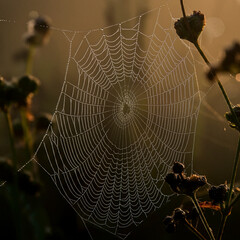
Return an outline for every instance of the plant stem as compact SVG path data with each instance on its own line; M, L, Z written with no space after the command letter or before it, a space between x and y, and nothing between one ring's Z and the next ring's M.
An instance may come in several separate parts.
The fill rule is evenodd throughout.
M33 60L34 52L34 48L35 50L34 46L30 45L29 48L28 56L26 64L26 73L27 75L31 74L32 70Z
M236 152L234 164L232 174L230 185L230 186L227 199L226 204L226 208L228 208L232 197L232 191L235 183L237 170L238 168L239 159L240 147L240 134L239 137L237 149L237 152Z
M20 112L21 116L21 120L24 134L25 148L26 146L27 159L30 159L32 155L32 140L28 125L27 119L27 115L26 110L25 108L21 108Z
M185 222L184 221L186 227L193 233L197 236L195 237L198 237L198 239L205 240L207 239L194 227L192 226L194 225L190 224L186 219Z
M14 141L14 135L11 117L9 111L10 110L6 110L4 114L6 119L9 137L11 152L12 152L12 156L14 172L13 186L12 191L12 195L11 200L14 213L16 231L17 239L20 240L22 239L22 234L20 216L20 203L18 185L18 180L17 171L18 173L17 164L17 159L15 146Z
M10 114L8 110L4 113L6 119L8 131L9 136L10 146L12 154L12 158L13 162L14 170L17 171L17 162L16 151L14 141L14 136L12 122Z
M233 110L232 105L224 88L221 82L216 73L211 69L213 69L211 64L210 62L202 50L198 42L198 41L192 43L194 44L194 45L205 62L208 65L214 76L214 78L217 82L220 89L227 104L238 125L240 128L240 123L234 111ZM191 34L192 32L192 31L190 27L189 23L187 20L187 19L183 2L183 0L180 0L182 12L183 16L185 20L185 24L186 24L188 29Z
M225 226L227 220L228 214L227 214L224 212L221 218L221 222L219 228L217 239L217 240L221 240L222 238L225 227Z
M231 203L232 196L233 192L232 191L235 183L237 170L238 168L239 159L240 147L240 134L239 136L238 144L237 148L237 152L236 152L234 164L232 174L230 185L226 202L226 206L224 211L223 214L220 225L218 233L218 235L217 239L220 240L222 239L223 231L224 233L225 225L229 214L230 208L231 210L232 205L235 201Z
M213 234L212 230L209 225L202 211L201 207L200 207L196 196L196 192L195 191L191 197L192 200L194 205L195 206L200 217L200 219L203 225L211 240L215 240L215 238Z

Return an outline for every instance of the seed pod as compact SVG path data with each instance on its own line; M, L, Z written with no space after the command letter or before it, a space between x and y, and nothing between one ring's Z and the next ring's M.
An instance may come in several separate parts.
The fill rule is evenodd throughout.
M205 16L199 11L194 11L192 15L188 16L186 16L186 18L183 17L176 21L174 25L176 32L181 39L184 39L189 41L193 43L196 43L198 39L198 38L202 31L205 25Z
M226 118L229 123L229 126L232 128L234 128L238 130L239 131L240 131L240 127L237 121L232 113L233 112L226 112L225 115ZM233 107L233 110L238 119L239 123L240 121L240 104L237 104L237 105Z
M176 208L174 211L174 213L173 217L175 221L181 221L185 220L186 216L186 212L180 208Z
M222 184L218 186L211 186L211 188L209 190L209 196L213 201L216 204L221 203L226 200L227 196L227 194L228 188L226 184Z
M172 169L174 173L179 174L180 174L184 171L185 167L184 164L183 164L179 162L175 162Z
M164 225L168 225L173 222L173 217L171 216L166 216L163 221L163 222Z

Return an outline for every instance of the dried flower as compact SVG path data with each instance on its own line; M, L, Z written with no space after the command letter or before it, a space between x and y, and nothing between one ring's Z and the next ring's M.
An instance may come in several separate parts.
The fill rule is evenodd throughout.
M37 90L40 84L40 81L36 78L30 75L26 76L24 76L20 78L16 81L12 83L12 87L13 87L10 98L19 106L26 106L30 105L32 96Z
M207 76L209 80L213 80L217 72L227 72L232 74L235 75L239 73L240 73L240 43L236 42L232 44L232 46L225 50L225 55L224 57L218 66L214 67L213 66L207 74Z
M192 15L188 16L186 16L186 18L183 17L176 21L174 25L176 32L181 39L185 39L193 43L196 43L198 39L198 38L202 31L205 25L205 16L199 11L194 11Z
M205 176L202 176L194 174L192 176L188 177L187 178L183 172L183 171L185 167L182 163L175 162L173 168L173 170L174 172L166 174L165 180L170 186L173 191L179 194L185 194L190 196L201 187L205 185L207 182L207 180Z
M2 77L0 77L0 110L5 111L3 112L7 111L8 107L14 102L15 90L17 89L15 89L13 84L8 82Z
M218 71L228 72L232 74L235 74L240 73L240 43L235 42L231 47L225 50L225 56L220 65L218 69L220 70Z
M227 196L228 188L226 184L222 184L218 186L211 186L211 188L209 190L209 196L213 201L214 205L215 204L221 203L226 200Z
M179 162L175 162L172 169L174 173L179 174L180 174L184 171L185 167L184 164L183 164Z
M184 221L186 218L186 212L180 208L176 208L174 211L173 217L175 221Z
M237 121L232 113L233 112L229 112L225 113L225 116L228 122L229 122L229 126L238 130L239 131L240 131L240 127L238 122L239 121L240 123L240 104L237 104L237 105L233 107L233 110L238 120L238 121Z
M38 17L34 19L33 19L28 22L28 31L24 36L25 41L28 45L37 46L41 46L48 42L49 37L50 25L50 20L46 17Z
M168 225L174 221L173 217L171 216L166 216L163 221L164 226L165 225Z

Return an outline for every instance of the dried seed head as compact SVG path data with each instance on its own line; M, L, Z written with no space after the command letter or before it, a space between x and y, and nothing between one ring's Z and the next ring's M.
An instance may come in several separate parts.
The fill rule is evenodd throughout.
M193 43L196 43L198 39L198 38L202 31L205 25L205 16L199 11L194 11L192 15L180 18L179 20L175 22L174 26L176 30L176 32L181 39L184 39L189 41Z
M219 67L219 71L221 71L228 72L232 74L236 74L240 73L240 43L235 42L231 47L225 50L225 56L221 63Z
M226 118L229 123L229 126L238 130L239 131L240 131L240 127L237 121L232 113L233 112L226 112L225 115ZM237 104L237 105L233 107L233 110L238 119L239 123L240 121L240 104Z
M39 80L37 78L30 75L25 76L21 77L18 81L18 86L21 90L24 95L26 96L30 94L31 93L35 93L37 90L40 84Z
M170 185L176 184L178 181L177 175L174 173L168 173L165 178L165 181Z
M226 200L227 196L228 188L226 184L222 184L218 186L211 186L211 188L209 190L209 197L212 199L215 204L221 203Z
M184 164L183 164L179 162L175 162L172 169L175 174L179 174L183 173L183 172L185 168Z
M174 221L172 216L166 216L163 221L164 226L165 225L168 225Z
M181 221L185 220L186 216L186 212L180 208L176 208L174 211L173 217L175 221Z
M24 36L25 42L29 45L37 46L41 46L47 42L49 38L50 25L50 21L48 18L44 17L38 17L34 19L33 19L28 22L28 31Z

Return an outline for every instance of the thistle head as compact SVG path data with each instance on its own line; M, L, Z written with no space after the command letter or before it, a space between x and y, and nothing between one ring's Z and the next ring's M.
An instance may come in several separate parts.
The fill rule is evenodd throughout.
M192 15L180 18L180 19L176 21L174 25L177 35L182 39L184 39L189 41L193 43L196 43L200 34L201 34L205 25L205 16L199 11L194 11Z
M226 118L229 123L229 126L238 130L239 132L240 130L240 125L239 127L240 117L240 106L239 104L233 107L233 111L235 114L237 118L237 120L235 117L233 113L231 112L226 112L225 115Z
M41 17L39 16L33 19L28 22L28 30L26 34L24 36L25 42L29 45L37 47L41 46L45 44L46 44L49 39L50 25L50 19L49 19L46 17Z

